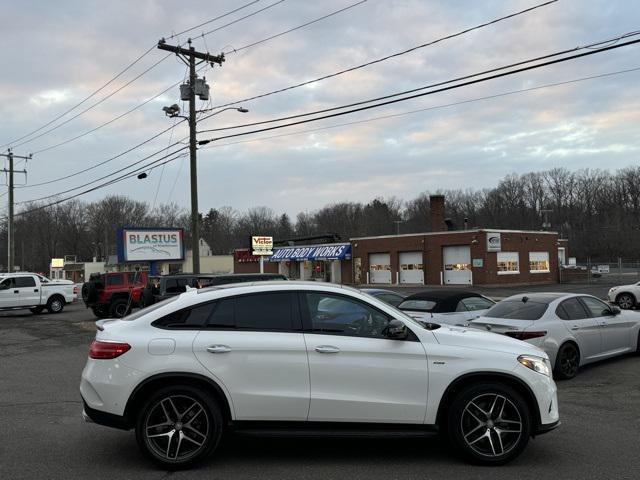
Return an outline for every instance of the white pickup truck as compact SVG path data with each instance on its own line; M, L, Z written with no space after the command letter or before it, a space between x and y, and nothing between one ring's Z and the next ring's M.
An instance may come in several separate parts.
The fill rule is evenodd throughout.
M72 282L68 280L50 280L40 275L33 273L0 273L0 310L28 309L35 314L41 313L45 308L51 313L61 313L66 304L77 300L78 287Z

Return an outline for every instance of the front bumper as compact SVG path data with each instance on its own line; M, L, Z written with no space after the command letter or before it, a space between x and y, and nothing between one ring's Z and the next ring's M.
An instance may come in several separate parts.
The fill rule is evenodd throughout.
M538 427L534 435L541 435L545 433L547 433L555 429L561 425L561 424L560 420L558 420L554 422L549 424L543 424L539 426Z

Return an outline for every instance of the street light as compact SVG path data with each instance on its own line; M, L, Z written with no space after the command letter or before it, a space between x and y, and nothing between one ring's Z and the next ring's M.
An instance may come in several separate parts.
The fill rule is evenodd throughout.
M191 201L192 266L193 273L200 274L199 245L200 247L199 230L199 220L197 188L196 139L196 113L201 113L201 111L195 111L195 105L194 84L196 77L193 65L191 63L191 88L189 101L190 107L189 116L180 115L180 107L176 104L169 106L161 107L167 117L172 118L180 118L185 119L189 122L190 136L190 156L191 172L190 179ZM248 113L248 109L241 107L228 107L219 110L209 115L209 117L216 115L224 111L231 110L235 110L240 113ZM148 177L144 172L138 175L138 179L143 179Z

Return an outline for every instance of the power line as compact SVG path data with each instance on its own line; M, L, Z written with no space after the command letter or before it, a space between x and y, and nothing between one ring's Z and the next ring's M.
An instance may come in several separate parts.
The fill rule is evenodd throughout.
M65 180L99 167L119 158L144 145L159 137L165 133L173 129L175 125L172 125L144 141L126 150L99 163L86 168L61 177L38 183L23 186L19 188L32 188L49 184ZM178 124L183 122L186 120L181 120Z
M520 93L524 93L591 80L640 71L640 67L628 69L585 77L559 82L552 83L523 89L514 90L486 96L439 105L393 114L386 115L321 127L293 132L274 135L252 139L242 140L220 144L211 144L203 146L202 149L217 148L233 145L268 140L276 138L299 135L353 125L362 124L419 113L456 106L508 96Z
M86 194L113 184L126 179L132 178L142 171L147 169L148 165L135 171L123 175L117 178L96 186L84 191L62 199L24 211L19 212L15 216L25 215L33 212L51 207ZM176 157L168 160L163 163L159 163L152 168L156 168L179 158L186 156L188 154L184 153ZM178 152L173 152L173 153L157 160L156 163L173 155Z
M181 81L171 85L159 93L150 98L120 115L100 125L80 134L60 142L41 149L34 152L35 153L40 153L65 145L94 132L119 120L159 97L173 88L180 85ZM280 0L274 3L234 21L210 31L202 34L201 36L208 35L214 32L243 20L275 6L285 1L286 0ZM264 39L255 43L262 43L268 40ZM334 12L321 18L325 18L336 13ZM293 31L302 27L300 26L289 30ZM306 22L309 24L314 23L317 19L311 22ZM202 66L198 71L199 71L207 66ZM280 36L285 33L281 33L275 36Z
M624 34L614 38L605 40L582 46L572 48L526 60L498 67L440 82L435 83L405 91L371 99L340 106L323 109L311 112L287 116L268 120L253 122L245 124L205 130L198 133L214 131L222 131L271 123L333 111L365 104L368 103L424 90L492 73L541 60L557 57L569 53L586 49L591 51L595 46L606 44L615 45L614 41L618 41L623 38L627 38L640 35L639 31ZM200 118L201 122L214 114Z
M252 5L260 2L260 0L254 0L244 5L224 14L192 27L177 33L173 33L166 38L172 39L180 36L197 29L203 26L228 16L239 11ZM154 44L153 49L157 46Z
M138 63L147 55L156 48L156 44L154 44L112 78L78 103L68 109L40 127L18 138L4 144L0 146L2 148L20 141L42 130L47 127L85 103L107 87ZM179 33L171 36L170 39L181 34L225 17L254 4L261 0L255 0L235 9L196 26ZM144 73L148 72L150 69L144 72Z
M226 107L280 93L331 78L363 68L397 57L401 56L426 47L445 41L488 26L535 10L556 2L558 0L553 0L501 17L495 19L434 40L370 61L365 63L316 78L283 88L240 100L212 107L210 110ZM235 51L249 47L245 46ZM253 42L256 44L262 42Z
M22 204L36 202L74 191L100 181L129 169L153 157L162 151L180 144L180 142L176 142L168 147L147 156L133 163L108 174L86 183L57 193L26 201L18 202L16 204ZM188 146L183 146L183 147L172 152L172 154L182 151L188 148Z
M560 86L575 83L617 75L631 72L640 71L640 67L634 68L574 79L566 81L552 83L524 89L514 90L497 94L481 97L404 112L365 119L295 132L281 134L220 144L216 144L203 147L203 149L216 148L238 144L254 142L289 136L299 135L324 130L357 124L367 123L380 120L404 116L421 112L455 106L522 93ZM87 191L37 208L37 210L49 207L105 187L133 177L141 171L147 169L147 166L138 168L135 172L129 173L105 183L101 186L95 187ZM170 159L164 160L174 153L155 161L165 160L165 161L152 167L154 169L165 165L170 162L186 156L186 153ZM25 212L21 212L15 215L23 215L35 210L30 210Z
M405 101L467 86L543 67L579 58L584 57L635 44L640 43L640 38L627 42L561 58L500 73L477 79L408 96L374 104L368 105L345 111L271 127L267 127L250 131L233 134L202 141L198 142L201 145L214 141L268 131L340 116ZM415 89L397 93L376 99L358 102L358 104L368 103L381 99L394 97L415 91ZM330 109L331 110L347 108L350 106L343 106Z
M335 11L306 23L271 36L266 38L249 44L236 49L234 48L224 53L226 54L235 53L258 45L274 39L297 30L308 26L330 17L338 14L362 4L368 0L361 0L341 9Z

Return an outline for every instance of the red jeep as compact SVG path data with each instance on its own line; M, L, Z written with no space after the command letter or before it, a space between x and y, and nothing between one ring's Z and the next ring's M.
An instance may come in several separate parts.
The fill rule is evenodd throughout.
M113 272L92 276L89 281L84 283L81 291L83 300L87 308L91 308L94 314L99 318L120 318L125 316L130 312L131 308L139 306L143 290L148 280L148 272Z

